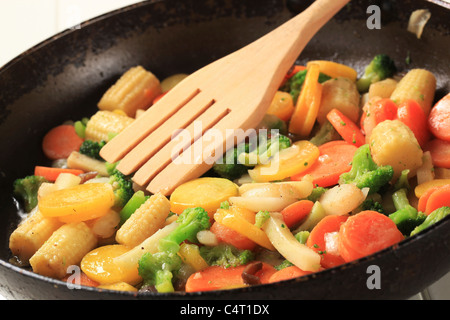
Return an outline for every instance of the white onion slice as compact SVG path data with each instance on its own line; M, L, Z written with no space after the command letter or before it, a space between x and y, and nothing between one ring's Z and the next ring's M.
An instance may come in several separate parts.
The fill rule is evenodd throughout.
M310 248L296 240L294 236L284 223L283 219L280 213L276 212L271 212L270 217L264 225L263 229L267 235L272 244L283 257L302 270L314 272L318 271L320 267L320 261L321 259L319 254Z

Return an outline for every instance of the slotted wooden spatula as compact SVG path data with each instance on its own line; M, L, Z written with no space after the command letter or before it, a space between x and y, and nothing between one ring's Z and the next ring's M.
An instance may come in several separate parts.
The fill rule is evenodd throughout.
M237 134L257 126L265 114L275 93L284 77L309 41L321 27L329 21L349 0L317 0L307 9L271 32L241 49L200 69L185 79L112 140L103 147L100 153L105 160L112 163L121 160L116 169L127 175L134 174L133 181L153 193L159 192L168 196L178 185L200 176L211 168L215 160L219 159L229 147L244 140L245 134Z

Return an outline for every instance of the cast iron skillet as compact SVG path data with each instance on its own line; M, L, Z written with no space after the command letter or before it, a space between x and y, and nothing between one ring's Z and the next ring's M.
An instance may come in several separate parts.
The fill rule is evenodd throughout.
M398 245L358 261L311 275L275 284L206 293L155 294L149 293L134 294L89 288L70 289L62 282L46 278L16 267L9 263L8 239L18 220L16 206L11 195L12 183L15 179L32 173L34 165L47 163L40 149L41 138L50 128L68 119L76 120L94 113L98 101L107 88L130 67L141 64L161 78L176 73L189 73L243 46L271 30L305 7L305 1L249 0L166 0L140 3L105 15L82 24L82 28L63 32L22 54L0 70L0 173L1 177L0 192L1 213L0 232L0 293L11 299L255 299L392 299L409 298L450 271L450 221L449 217L420 234L404 241ZM387 53L395 59L400 70L416 67L427 68L435 73L438 80L437 100L450 90L448 49L450 45L450 11L426 1L354 1L340 12L311 42L299 58L301 63L309 59L329 59L352 65L360 72L376 53ZM409 15L413 9L428 8L433 14L420 41L406 30ZM381 10L382 26L380 30L366 28L367 9L370 4L377 4ZM367 282L372 272L370 266L378 266L381 276L380 289L368 289ZM412 61L408 66L405 62L408 55Z

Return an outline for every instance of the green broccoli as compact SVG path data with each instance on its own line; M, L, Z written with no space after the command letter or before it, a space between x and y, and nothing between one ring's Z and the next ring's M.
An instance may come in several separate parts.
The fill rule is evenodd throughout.
M339 179L339 184L353 183L361 189L366 187L370 188L369 195L377 192L391 181L394 173L392 166L387 165L383 166L378 166L373 160L370 152L370 148L368 144L365 144L357 149L352 160L352 166L350 171L342 174Z
M418 212L415 208L410 205L407 195L406 189L403 188L393 193L392 197L396 211L388 216L396 224L398 229L405 235L409 235L416 227L420 225L425 221L426 216L423 212Z
M44 177L33 175L24 178L15 180L13 184L13 193L22 203L26 212L29 212L37 206L38 202L38 190L42 183L48 182Z
M212 171L219 176L226 179L233 180L240 178L243 175L248 172L248 167L238 162L238 157L241 152L248 152L250 146L246 143L245 143L233 148L232 152L228 151L223 157L220 162L216 162L212 167Z
M200 207L194 208L188 208L183 211L177 219L178 227L167 236L163 238L159 241L159 251L165 251L176 252L179 250L179 246L183 241L187 240L193 243L198 242L197 237L197 232L210 228L210 219L208 213L204 209Z
M84 140L81 146L80 145L79 153L83 154L92 158L99 160L103 160L99 153L102 148L106 145L106 141L103 141L103 140L99 142L90 140Z
M112 185L115 197L115 207L122 208L126 205L126 203L130 200L134 193L133 184L130 177L125 175L120 172L116 170L109 178L109 183Z
M412 236L422 231L427 228L436 223L450 214L450 207L442 207L435 210L428 215L423 222L419 225L411 232L410 236Z
M152 254L148 252L141 257L138 264L138 271L143 280L143 286L154 286L157 291L161 293L170 292L174 292L174 289L172 281L174 274L182 267L182 261L179 255L175 252L167 252L165 251Z
M307 69L298 72L288 80L282 88L279 89L282 91L289 92L291 95L295 104L297 100L301 90L306 77L307 71ZM319 80L318 78L319 83L322 83L330 79L331 79L331 77L325 74L321 73L319 75Z
M238 162L247 166L251 167L260 164L268 162L270 158L280 151L287 148L291 146L291 140L286 136L280 134L276 134L276 135L268 137L268 138L263 135L259 135L258 142L258 146L252 150L250 144L250 150L247 152L243 152L238 155Z
M270 213L267 211L260 211L256 214L255 219L255 225L260 228L262 228L262 227L265 223L270 217Z
M246 264L254 260L254 255L252 251L248 250L240 250L229 244L222 243L216 246L202 246L200 249L200 254L205 260L209 265L220 266L227 268L230 267L234 267Z
M364 73L361 78L357 80L357 87L360 92L367 92L371 84L385 79L393 76L397 70L394 62L388 55L384 54L377 54L372 60L366 67Z
M302 244L306 244L308 238L310 234L310 232L306 230L305 230L297 232L295 235L294 235L297 240L298 241Z
M266 129L269 133L272 130L278 130L278 133L285 135L288 134L288 128L287 123L278 117L278 116L270 114L265 114L262 120L258 125L256 128L256 130Z
M275 269L277 270L281 270L288 267L294 266L295 265L291 263L291 262L287 260L283 260L280 264L274 266Z
M318 201L321 196L328 190L328 188L316 186L316 187L313 188L311 193L306 199L311 201L314 202Z
M361 211L369 210L378 212L384 214L385 214L385 210L382 204L378 201L372 198L366 198L361 205Z

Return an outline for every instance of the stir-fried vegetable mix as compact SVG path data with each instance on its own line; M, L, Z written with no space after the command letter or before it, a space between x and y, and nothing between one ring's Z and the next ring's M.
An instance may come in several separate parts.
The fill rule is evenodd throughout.
M117 163L106 163L99 154L100 149L130 124L186 75L173 76L161 83L155 75L141 67L130 68L103 96L94 115L52 128L43 140L42 150L54 164L49 166L38 164L33 174L15 181L13 192L27 216L10 237L10 249L18 263L41 275L69 281L71 266L80 267L82 285L118 290L168 292L220 290L275 282L306 275L347 263L391 246L426 229L450 214L450 94L436 102L436 79L431 71L423 69L404 70L404 76L399 76L394 62L388 55L380 54L371 59L360 78L352 67L333 61L311 61L304 66L296 65L286 76L274 98L262 123L256 128L256 139L248 139L231 149L203 176L180 185L171 195L148 194L129 177L116 170Z

